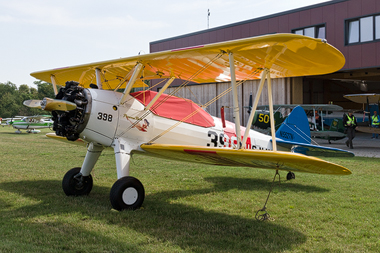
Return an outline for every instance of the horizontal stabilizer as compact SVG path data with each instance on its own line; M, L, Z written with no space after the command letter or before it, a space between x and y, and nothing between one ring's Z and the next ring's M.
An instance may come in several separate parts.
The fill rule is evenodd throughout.
M291 150L292 152L297 153L303 154L309 156L330 157L355 157L354 153L344 150L336 148L325 147L323 146L318 146L310 144L300 143L276 139L276 141L277 145Z
M218 148L195 146L156 144L144 144L140 146L146 153L146 154L168 159L208 164L213 165L230 166L249 167L280 170L303 172L322 174L343 175L348 175L352 172L345 167L332 163L317 158L294 153L277 151L257 150L238 150L222 148Z

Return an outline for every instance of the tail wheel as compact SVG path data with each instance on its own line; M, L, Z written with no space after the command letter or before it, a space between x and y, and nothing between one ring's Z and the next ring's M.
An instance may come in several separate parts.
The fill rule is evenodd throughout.
M79 166L68 171L65 175L62 182L62 186L63 190L67 196L76 196L87 195L91 192L93 184L93 180L91 175L84 177L80 172L81 168Z
M295 179L295 174L293 172L289 171L286 178L287 178L287 180Z
M145 196L145 191L143 186L141 182L137 179L133 177L128 176L119 179L115 182L111 189L110 194L110 198L111 204L113 208L120 211L128 209L133 210L140 208L144 200Z

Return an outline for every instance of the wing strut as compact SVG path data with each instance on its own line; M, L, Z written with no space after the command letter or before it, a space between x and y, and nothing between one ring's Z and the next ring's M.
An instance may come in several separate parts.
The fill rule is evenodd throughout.
M232 52L229 52L229 59L231 78L231 84L233 99L233 112L235 124L235 129L237 140L237 149L241 149L242 145L241 141L240 124L239 108L238 101L238 96L236 83L235 68L234 61L234 57Z
M273 151L277 151L276 139L275 134L275 127L274 116L273 105L273 101L272 90L270 73L269 69L266 69L267 75L268 92L268 96L270 113L271 134L272 138L272 149Z
M96 83L98 87L98 89L102 89L101 74L101 70L98 68L95 69L96 79Z
M57 95L58 93L56 80L54 75L52 75L50 76L53 86L54 94Z
M146 106L144 110L149 110L150 108L162 94L173 81L174 81L175 77L171 77L160 90L147 106Z
M243 140L242 145L243 143L243 147L245 147L246 143L253 120L257 107L262 90L265 83L266 75L266 69L264 69L264 70L262 73L260 82L258 90L253 104L251 110L250 115L248 120L246 129Z
M246 143L256 110L265 82L265 80L267 80L268 86L268 91L269 105L270 113L271 131L272 141L273 151L277 151L276 141L275 136L274 117L273 110L273 105L272 90L271 83L270 72L268 68L264 68L259 86L250 114L247 124L242 143L242 147L246 147Z
M143 64L142 63L138 63L135 67L134 71L123 93L123 95L120 99L119 104L121 104L125 102L128 94L129 94L140 72L143 66Z

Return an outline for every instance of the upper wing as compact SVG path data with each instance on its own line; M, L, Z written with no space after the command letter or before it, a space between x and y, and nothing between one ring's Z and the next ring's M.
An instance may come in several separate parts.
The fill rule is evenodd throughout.
M336 164L325 161L315 157L311 157L294 153L276 151L254 150L237 150L221 148L217 148L194 146L175 145L155 144L148 145L144 144L140 147L149 154L171 159L216 165L250 167L291 171L305 172L321 174L350 175L351 171L344 167Z
M99 69L102 74L103 89L115 89L122 80L128 79L127 75L138 62L144 65L140 80L173 77L200 83L211 82L230 81L229 52L234 54L236 78L240 80L260 78L260 74L264 68L270 69L272 78L281 77L316 75L334 72L343 67L345 63L345 59L341 52L321 39L316 39L294 34L274 34L269 35L219 43L161 52L75 66L31 73L33 77L50 83L53 75L58 85L64 85L66 81L78 81L82 87L88 87L92 83L96 83L95 76L95 69Z
M344 95L344 97L356 103L379 103L380 101L380 94L376 94L374 93L372 94L356 94Z
M290 108L290 109L300 106L305 110L313 110L313 109L317 111L340 111L344 109L340 106L332 104L280 104L278 105L273 105L273 109L276 110L279 108L286 108L284 109ZM269 105L260 105L262 106L257 106L257 109L262 110L260 109L265 109L269 110Z
M23 118L30 119L40 120L43 119L50 118L53 116L49 115L35 115L33 116L26 116Z
M300 105L304 110L308 110L325 111L340 111L344 109L340 106L332 104L302 104Z

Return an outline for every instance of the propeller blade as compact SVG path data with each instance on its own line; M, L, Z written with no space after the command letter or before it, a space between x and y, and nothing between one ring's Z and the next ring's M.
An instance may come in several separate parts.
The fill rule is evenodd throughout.
M41 109L41 104L42 100L27 100L23 102L23 106L24 105L28 107Z
M74 110L78 107L75 103L64 100L54 99L49 98L45 98L42 100L27 100L23 102L24 105L28 107L42 109L42 110L51 111L69 111Z
M41 109L48 111L71 111L76 109L77 107L77 105L75 103L64 100L45 98L44 98L41 103Z

